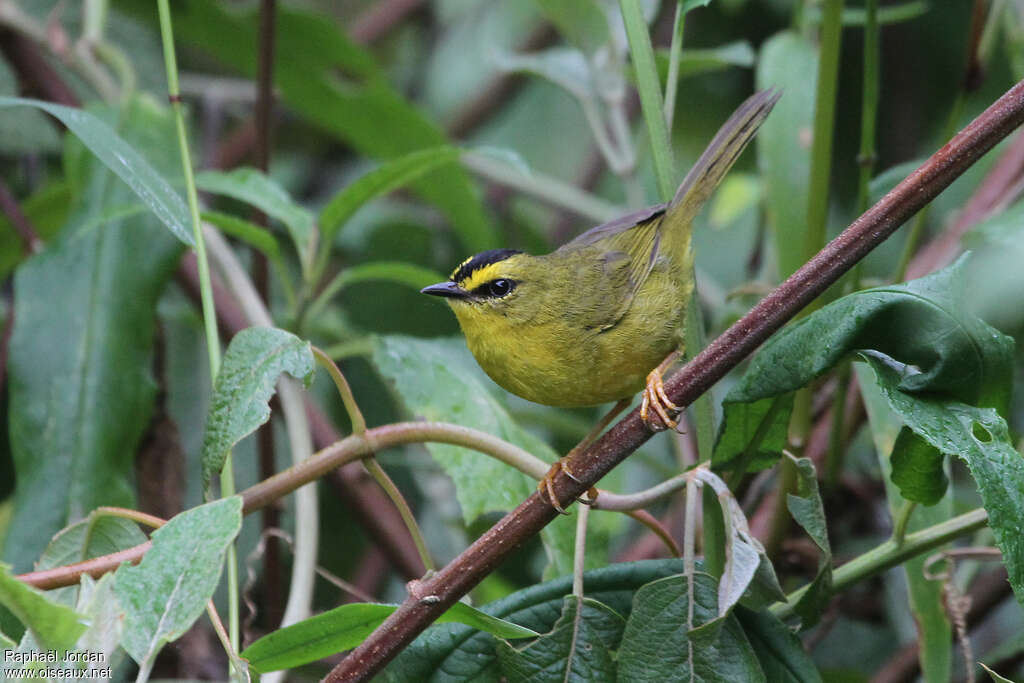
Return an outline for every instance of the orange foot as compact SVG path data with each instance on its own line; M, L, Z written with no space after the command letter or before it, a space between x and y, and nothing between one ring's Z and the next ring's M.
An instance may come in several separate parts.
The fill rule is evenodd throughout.
M566 510L561 507L555 494L553 484L555 476L560 471L568 477L577 482L581 482L569 469L566 463L567 456L554 463L547 473L538 483L537 489L547 495L551 505L561 514L569 514ZM596 488L591 488L588 492L588 500L580 499L581 503L591 505L596 499L598 494Z
M662 375L667 363L663 363L648 374L645 388L642 393L641 418L651 431L660 431L666 429L674 429L678 426L678 422L670 416L669 411L678 414L680 407L674 404L665 393ZM652 408L660 420L654 420L650 412Z

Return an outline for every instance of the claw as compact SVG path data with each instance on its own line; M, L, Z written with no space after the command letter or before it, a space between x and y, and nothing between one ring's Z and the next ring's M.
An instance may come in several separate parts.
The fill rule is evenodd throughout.
M678 422L670 416L668 411L677 412L681 409L670 400L665 392L662 377L662 369L660 365L647 375L647 382L642 396L641 415L642 419L652 431L660 431L666 429L674 429L678 426ZM661 422L654 421L649 413L652 408Z
M561 514L566 515L570 514L566 510L562 508L555 494L553 484L555 475L560 470L573 479L577 481L579 480L570 472L562 459L553 464L547 473L538 483L538 490L544 492L547 496L551 505Z
M551 505L561 514L569 515L569 513L561 507L555 494L553 484L555 475L560 471L577 483L581 483L581 480L571 472L565 462L564 457L551 466L547 474L538 483L538 490L543 492L548 498ZM597 499L597 489L592 487L588 490L586 499L580 498L579 503L590 505Z

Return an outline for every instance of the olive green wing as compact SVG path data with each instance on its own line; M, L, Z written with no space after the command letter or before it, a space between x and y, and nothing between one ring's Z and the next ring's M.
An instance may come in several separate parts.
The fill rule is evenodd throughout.
M600 304L575 312L588 328L602 331L613 327L628 311L637 293L648 277L658 258L661 241L660 227L664 213L664 204L637 212L590 230L560 248L558 252L572 260L579 260L592 265L583 267L582 279L587 291L587 298Z

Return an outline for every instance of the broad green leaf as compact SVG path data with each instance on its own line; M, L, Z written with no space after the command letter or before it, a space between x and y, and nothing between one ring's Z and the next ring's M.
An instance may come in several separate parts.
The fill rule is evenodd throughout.
M156 302L178 259L181 247L148 213L110 214L110 207L139 205L132 191L90 155L86 155L81 184L67 225L58 237L17 269L15 276L15 321L9 353L9 432L17 483L13 518L5 539L4 557L20 571L28 570L55 533L102 505L132 506L133 453L148 424L156 389L152 376ZM173 120L166 111L136 100L127 103L120 134L133 143L155 144L155 137L173 138ZM151 159L167 159L165 155L145 147ZM97 117L75 119L91 126Z
M35 566L38 571L79 562L133 547L148 540L135 522L123 518L93 513L84 519L60 531L51 541ZM70 605L75 603L80 592L77 587L71 586L48 591L49 598Z
M313 214L293 201L287 191L279 184L257 169L245 167L226 172L209 170L196 174L195 180L198 187L204 191L233 198L257 208L264 213L282 222L286 227L292 239L301 262L307 266L311 264L313 252L316 246L315 223Z
M188 246L195 246L187 208L181 197L143 156L104 122L88 112L78 109L36 100L0 96L0 108L31 106L45 111L58 119L104 164L128 185L132 190L174 235Z
M679 0L684 13L687 13L694 9L708 6L712 0Z
M1024 527L1024 460L1011 443L1006 423L993 408L980 408L940 396L907 393L901 390L901 373L879 357L866 356L875 373L880 389L890 406L909 428L942 453L955 454L966 462L976 483L994 535L1009 575L1009 581L1019 602L1024 605L1024 539L1020 532Z
M71 647L86 629L82 616L69 607L52 602L40 591L20 581L13 576L10 565L0 563L0 604L8 609L31 633L36 641L47 649L59 649Z
M725 683L766 681L754 651L735 616L719 617L717 603L717 582L709 575L697 571L692 579L693 621L689 621L691 587L686 576L678 575L651 582L636 592L618 653L618 681L719 681ZM687 625L691 625L696 632L687 629Z
M521 648L504 641L498 644L498 655L502 671L510 683L535 682L561 683L567 681L615 683L615 654L626 623L623 617L610 608L592 599L565 596L561 615L550 632Z
M799 638L788 627L767 611L753 611L741 608L735 611L735 615L739 621L747 638L755 652L766 679L772 683L820 683L822 678Z
M820 551L817 573L806 593L794 607L794 611L802 618L801 628L807 628L816 624L831 594L832 562L831 550L827 532L827 523L821 498L819 493L816 473L812 461L806 458L798 458L793 464L797 470L797 494L787 494L787 506L793 519L802 527Z
M520 427L494 396L493 383L485 377L460 340L427 340L398 336L379 337L373 355L373 362L384 377L390 381L407 409L419 418L457 423L483 431L521 447L545 461L554 461L558 456L543 441ZM453 480L464 519L468 524L484 513L513 509L536 489L536 482L518 471L486 455L458 446L431 443L426 446L433 457ZM557 571L568 573L571 569L571 554L574 525L568 517L563 516L542 530L542 536Z
M182 635L203 612L218 583L226 549L241 528L242 499L236 495L193 508L177 515L152 534L153 545L137 566L123 564L115 574L115 593L126 614L122 645L140 667L139 680L145 680L156 656L165 643L172 642Z
M855 351L876 351L906 364L898 388L904 392L935 392L973 404L997 406L1006 410L1012 376L1012 341L966 311L965 260L933 275L901 285L869 289L846 296L786 328L765 344L755 357L744 377L725 397L723 424L713 458L715 469L731 469L739 466L749 443L781 397L805 385ZM788 421L788 400L782 409L775 409L768 434L782 434L775 427ZM759 457L747 465L748 470L769 465L772 452L763 446L755 450ZM770 440L765 440L771 449L778 445Z
M254 642L240 654L247 660L252 669L259 673L295 668L355 647L397 609L397 604L350 603L273 632ZM525 638L539 635L535 631L492 616L459 601L447 611L434 623L460 623L502 638Z
M379 159L388 159L446 143L443 133L390 85L388 74L375 63L371 54L353 43L341 26L330 18L283 4L276 12L275 86L280 89L282 102L309 121L360 152ZM196 0L172 6L176 39L198 49L247 76L256 77L258 56L251 46L258 44L258 8L239 9L213 0ZM414 183L413 188L428 201L441 208L465 247L474 253L497 245L497 235L484 213L478 193L462 168L454 164L439 168ZM151 4L142 0L119 4L147 17L152 13Z
M908 587L910 607L919 636L921 671L927 683L947 681L951 679L952 655L952 627L945 608L945 601L941 582L930 580L924 574L926 556L920 555L901 563ZM875 380L874 374L865 364L856 364L855 369L885 485L889 511L894 523L907 502L897 489L896 483L889 475L892 469L889 454L894 458L899 450L897 444L908 431L922 448L933 448L904 426L898 416L890 409ZM948 520L953 514L953 492L948 489L937 504L915 508L907 527L908 532L917 531ZM945 481L944 472L940 480Z
M17 647L17 643L13 640L5 635L4 633L0 632L0 648L9 649L13 649Z
M803 247L805 238L814 106L818 65L818 53L810 40L792 31L784 31L768 39L762 47L756 75L757 89L780 88L784 94L775 107L774 113L764 123L756 138L758 165L763 177L766 214L774 237L779 274L783 279L804 263Z
M440 146L412 152L384 163L377 168L363 175L336 193L320 212L319 222L324 248L328 248L334 236L357 210L370 201L407 185L439 167L457 160L460 152L456 147Z
M232 340L225 354L221 368L217 376L203 439L202 458L203 489L208 487L212 476L222 469L228 453L235 444L268 420L270 416L269 400L274 393L278 377L285 372L308 383L314 368L314 360L309 343L286 331L274 328L253 327L239 332Z
M234 237L259 250L271 260L280 261L280 251L277 241L271 233L265 228L249 221L238 218L232 215L211 211L203 211L201 215L201 219L212 224L229 236Z
M891 469L890 480L899 488L902 498L929 506L938 502L946 492L948 483L943 467L944 455L908 428L904 428L900 432L891 450L890 465Z
M438 683L455 683L460 680L497 681L502 675L498 665L495 640L492 636L461 625L439 625L431 627L399 655L381 675L382 680L392 683L429 680ZM588 598L599 602L623 616L629 615L633 593L646 583L680 572L683 568L682 560L672 559L617 564L584 573L585 592ZM571 590L571 577L566 576L556 580L532 586L482 608L485 612L541 632L550 631L562 613L563 599Z

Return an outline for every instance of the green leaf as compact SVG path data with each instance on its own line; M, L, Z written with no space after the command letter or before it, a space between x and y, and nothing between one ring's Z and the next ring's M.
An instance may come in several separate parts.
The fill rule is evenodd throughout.
M357 210L370 201L407 185L440 166L457 160L460 152L457 148L445 145L416 151L386 162L375 169L363 175L336 193L328 202L320 213L319 220L324 248L328 248L334 236Z
M418 290L448 278L432 269L404 262L380 261L358 264L346 268L339 274L337 290L353 284L371 281L384 281L404 285Z
M895 411L908 427L940 452L957 455L966 462L976 483L994 535L1009 575L1009 581L1019 602L1024 605L1024 538L1019 531L1024 528L1024 460L1012 445L1006 423L993 408L980 408L957 401L934 396L909 394L902 391L900 373L879 357L867 356L868 361L875 373L879 386L891 409Z
M550 447L516 423L493 394L494 384L485 377L460 340L446 339L425 340L400 336L379 337L372 360L380 372L395 388L406 408L422 419L451 422L475 428L517 445L547 462L558 458ZM483 454L458 446L430 443L427 447L432 456L453 480L466 524L487 512L513 509L536 489L535 481L509 466ZM541 533L557 570L566 573L571 570L572 544L574 525L569 517L562 516Z
M257 640L241 653L255 672L262 673L298 667L355 647L397 609L398 605L366 603L350 603L273 632ZM502 638L524 638L540 635L535 631L484 613L460 601L447 610L435 623L460 623Z
M719 681L725 683L766 681L754 651L735 616L719 617L717 602L717 582L709 575L697 571L692 579L693 621L689 621L690 589L688 578L680 574L651 582L636 592L619 651L618 680L639 681L656 680L668 683L676 681ZM696 631L688 630L687 624L691 625Z
M257 169L251 168L238 168L228 172L208 170L196 174L195 180L198 187L204 191L229 197L248 204L283 223L291 236L301 262L309 267L316 243L313 214L293 201L287 191L279 184Z
M389 75L374 62L371 53L354 44L336 20L287 5L280 6L276 14L275 86L280 89L282 102L310 122L360 152L382 160L447 143L443 133L390 85ZM213 0L198 0L173 4L174 37L252 78L257 73L257 54L250 48L258 42L258 18L256 8L240 10ZM474 253L497 245L499 237L485 216L480 198L465 171L456 164L438 168L412 185L418 194L441 209L466 248ZM137 13L151 15L151 3L141 0L128 3Z
M734 611L747 638L755 652L766 679L774 683L820 683L822 678L810 657L805 651L803 644L793 631L767 611L753 611L741 608Z
M133 453L149 423L156 387L152 377L156 303L179 257L181 246L147 213L112 215L110 207L139 205L132 191L90 155L85 155L82 185L69 221L58 238L16 270L15 321L9 353L9 430L17 483L13 516L4 544L4 558L21 571L27 571L53 535L100 505L132 506ZM173 120L166 111L135 100L126 103L121 134L136 145L139 139L153 145L155 137L173 138Z
M117 661L123 658L123 654L117 654L123 632L124 613L114 591L115 573L107 573L97 582L87 575L82 576L78 602L76 608L88 620L89 628L77 641L75 650L88 658L79 658L83 662L89 662L86 666L94 668L116 665ZM98 662L94 659L98 654L104 658L102 662Z
M890 460L892 482L898 487L903 498L926 505L933 505L939 501L947 490L948 480L943 469L943 454L909 429L904 427L900 432L892 449Z
M188 246L195 246L187 207L181 197L139 152L130 145L105 123L90 113L82 110L31 99L0 96L0 108L29 106L38 108L54 116L82 141L85 146L104 164L128 185L132 190L172 233L176 237Z
M752 68L756 61L756 53L748 41L736 41L711 48L684 48L680 54L678 72L680 80L698 75L711 73L735 67L744 68ZM670 57L668 48L660 48L655 51L658 73L663 82L667 80Z
M569 681L615 683L615 654L626 623L623 617L610 608L592 599L565 596L561 615L551 631L520 649L504 641L498 644L498 655L502 671L510 683L521 683L526 681L559 683Z
M60 531L51 541L35 566L36 570L44 570L79 562L133 547L146 541L146 537L134 522L123 518L93 513L84 519ZM72 606L78 600L79 590L75 585L48 591L48 596L52 599Z
M804 529L820 551L817 572L808 589L794 608L795 612L802 618L801 628L808 628L816 624L831 595L832 557L827 531L827 524L823 506L819 491L815 469L810 459L800 458L793 463L797 471L797 494L787 494L787 506L793 519Z
M495 638L462 625L438 625L429 628L391 663L380 677L389 683L404 683L408 681L430 681L449 683L468 680L495 681L502 675L498 665ZM629 615L633 593L645 583L683 571L682 560L672 559L617 564L584 573L584 583L587 596L624 616ZM562 613L564 596L571 591L571 577L566 577L532 586L482 608L485 612L541 632L550 631Z
M919 555L902 562L902 569L907 581L910 607L919 636L921 670L925 681L949 681L952 676L952 627L945 608L944 592L941 582L928 579L923 572L927 556ZM865 406L874 443L886 488L888 506L892 519L897 520L907 502L897 489L894 478L889 476L892 470L890 453L894 459L899 449L895 446L908 430L897 415L891 410L876 381L873 372L865 364L857 364L855 368L858 384ZM916 508L907 525L907 532L917 531L946 521L953 516L953 492L947 488L942 500L932 506ZM914 439L925 448L933 448L915 434ZM943 550L936 547L935 552Z
M190 509L174 517L151 535L153 545L137 566L123 565L115 573L115 592L126 613L122 646L140 666L139 680L145 680L156 656L165 643L174 641L183 634L202 613L217 586L227 546L233 541L241 526L242 499L236 495Z
M611 39L607 15L603 6L595 0L535 0L535 4L539 7L545 17L569 43L585 53L591 54L610 43Z
M231 215L212 211L203 211L201 215L201 219L212 224L229 236L234 237L259 250L271 260L276 262L280 260L280 250L276 239L266 228L246 220L241 219Z
M780 88L784 94L775 107L774 114L766 120L756 138L758 165L764 180L765 207L768 221L773 233L780 277L785 278L804 263L803 249L809 184L811 143L818 62L818 53L810 40L793 31L783 31L768 39L762 47L756 75L757 89Z
M16 579L12 573L10 565L0 563L0 605L5 607L23 624L28 628L37 642L47 649L59 649L71 647L86 630L83 617L67 606L52 602L40 591Z
M274 393L278 377L283 371L309 383L315 363L309 343L286 331L274 328L253 327L241 331L232 340L225 354L222 366L217 376L203 439L202 456L204 489L208 488L212 475L219 473L231 448L238 442L268 420L270 416L269 400Z
M855 351L875 351L904 363L899 389L905 392L935 392L970 403L997 406L1005 410L1011 389L1012 341L969 313L965 301L965 264L963 260L938 273L901 285L866 290L846 296L786 328L766 343L755 357L741 381L729 393L724 400L724 419L712 461L716 469L732 469L738 466L748 444L772 410L772 404L782 396L804 386ZM770 464L771 449L779 445L767 438L756 451L759 457L746 466L747 471ZM777 426L788 422L788 399L783 409L776 409L768 433L779 437Z

